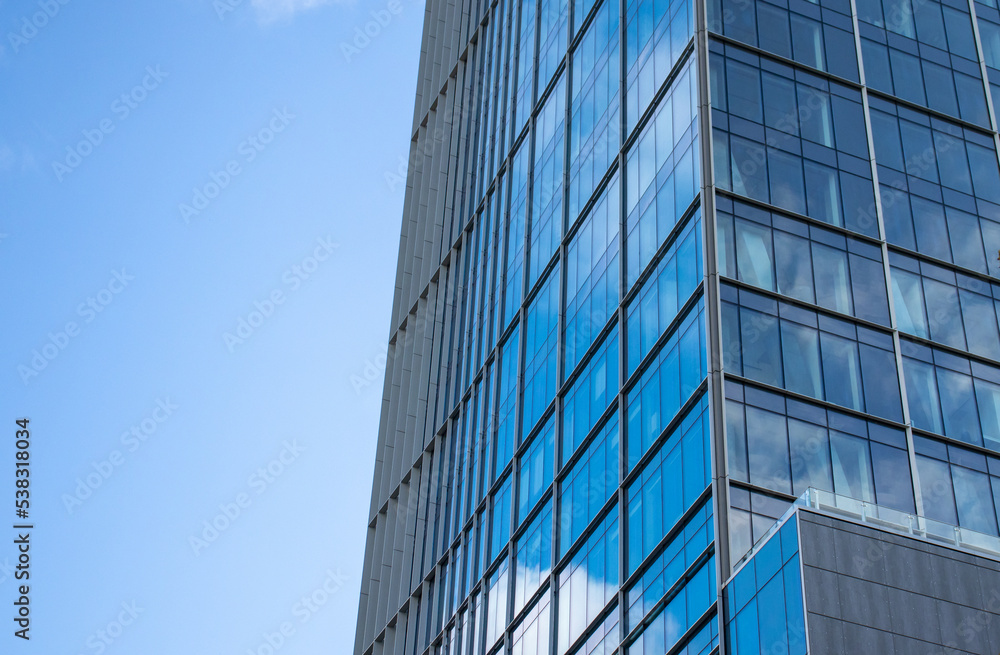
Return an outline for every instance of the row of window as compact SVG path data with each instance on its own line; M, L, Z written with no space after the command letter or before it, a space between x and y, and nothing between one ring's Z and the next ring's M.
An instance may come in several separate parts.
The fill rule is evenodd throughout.
M989 118L969 11L966 4L940 2L935 0L862 0L858 4L859 29L867 84L873 88L950 115L988 127Z
M639 655L647 653L665 653L676 647L682 636L703 616L713 607L717 596L715 559L714 555L707 559L698 570L694 571L686 582L666 603L660 612L647 623L634 641L625 648L626 655ZM709 620L705 628L693 637L681 652L694 653L709 653L716 642L714 618Z
M1000 458L992 457L916 435L914 439L917 467L925 515L930 518L997 537L1000 518Z
M680 410L699 387L707 374L707 350L703 299L699 299L698 304L690 310L677 327L665 340L654 358L626 393L628 469L632 469L660 436Z
M730 479L785 494L799 496L811 487L906 511L915 511L905 431L768 392L727 382L726 420Z
M855 82L859 81L856 48L854 38L850 3L843 0L825 0L818 2L795 0L788 2L761 0L750 2L746 0L711 0L708 4L708 25L710 30L805 65Z
M984 4L978 0L976 10L980 41L982 48L983 58L987 67L987 75L993 107L1000 107L1000 11L995 7L996 3Z
M752 54L737 47L712 41L711 45L710 74L712 87L713 135L716 182L717 187L870 236L878 236L877 222L874 218L874 197L861 96L858 90Z
M626 200L626 263L628 287L632 286L650 262L698 194L700 177L699 170L697 122L697 92L695 71L692 60L672 85L667 95L661 100L653 117L646 125L626 154L627 179Z
M617 175L604 191L568 246L566 264L566 318L564 332L565 362L564 372L567 376L574 370L597 336L613 315L620 302L620 215L619 206L620 192Z
M638 477L628 486L628 570L630 574L648 557L683 516L704 493L711 480L710 434L707 410L707 398L703 395L697 405L688 412L680 423L668 436L655 455L647 461Z
M711 499L704 500L701 506L682 527L675 530L674 536L631 586L625 590L626 614L626 629L630 630L640 625L642 621L664 597L680 583L687 573L714 542L714 528Z
M717 229L719 274L742 282L831 310L889 326L889 311L881 249L869 243L719 195L717 199Z
M860 411L897 421L903 420L892 337L888 334L785 303L747 290L723 285L721 291L722 301L723 363L727 371L761 382Z
M896 253L890 253L892 287L897 324L900 331L995 360L1000 360L1000 335L997 313L1000 308L1000 285L990 283L923 261Z
M579 546L556 578L560 587L559 653L566 651L618 593L619 524L616 505L595 525L594 519L618 486L618 422L612 417L590 442L560 485L557 533L561 536L557 556L553 558L553 501L547 499L540 510L534 509L551 485L551 439L547 425L536 435L520 461L518 524L527 516L533 517L519 532L514 545L515 557L510 567L503 556L510 531L511 478L507 478L491 501L493 527L491 557L503 560L487 581L491 596L509 579L508 568L513 569L514 612L516 616L548 578L553 561L560 560L589 524L594 525L587 540ZM706 396L685 416L627 490L629 511L626 524L629 535L628 571L634 571L693 504L705 495L710 479L710 466L707 400ZM679 541L666 545L639 584L632 592L631 615L636 622L637 611L655 606L652 596L665 580L690 566L711 540L710 503L706 503L685 528L677 532ZM506 619L505 610L493 609L497 627ZM462 557L454 557L453 566L461 567ZM487 632L488 638L501 636L498 627L496 632ZM691 618L700 617L707 605ZM644 605L635 605L644 597ZM659 584L651 576L659 576Z
M678 314L696 291L702 279L702 230L700 215L696 212L683 229L678 233L638 292L629 302L626 308L626 321L628 338L627 371L630 375L654 347L660 337L676 319Z
M1000 452L1000 369L937 349L902 340L901 347L911 422L914 428L943 435Z

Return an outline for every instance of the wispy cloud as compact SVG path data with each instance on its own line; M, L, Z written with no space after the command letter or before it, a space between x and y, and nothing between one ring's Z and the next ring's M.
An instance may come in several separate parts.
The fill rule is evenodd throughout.
M256 11L259 19L263 22L269 22L284 18L288 18L300 12L314 9L321 6L334 3L343 4L348 3L352 0L252 0L252 4Z

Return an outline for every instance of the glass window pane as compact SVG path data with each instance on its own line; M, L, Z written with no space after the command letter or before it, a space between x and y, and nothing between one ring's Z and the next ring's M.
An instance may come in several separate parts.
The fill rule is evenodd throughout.
M799 121L795 118L797 113L794 81L772 73L763 72L762 77L764 97L763 95L765 125L798 136L799 132ZM761 4L762 7L770 5Z
M926 321L922 289L919 276L901 269L893 268L891 274L895 314L899 330L923 338L927 338L929 334Z
M819 399L823 399L819 346L819 334L817 330L788 321L781 321L781 334L785 381L788 390Z
M963 319L970 352L988 357L994 360L1000 360L1000 336L997 329L996 311L993 299L985 296L962 289L960 293Z
M798 85L798 101L800 109L799 115L801 122L802 137L830 148L834 147L833 128L833 121L830 98L829 94L820 91L803 85Z
M906 358L904 362L904 373L911 421L914 427L941 434L943 430L934 369L932 365L914 359Z
M732 191L760 201L769 201L767 181L766 158L764 146L751 141L734 136L731 140Z
M748 442L750 483L785 493L791 493L790 463L784 416L747 406L746 411Z
M826 428L795 419L788 419L788 425L793 485L793 495L799 496L809 487L830 491L834 491L830 458L830 450L828 432Z
M729 59L726 66L727 84L730 111L734 114L757 123L763 123L761 86L759 70L744 63Z
M976 378L975 388L980 422L984 439L984 445L994 450L1000 450L1000 385L993 384Z
M805 196L803 182L802 163L799 157L788 154L776 149L769 148L767 153L771 203L788 210L802 214L806 213Z
M808 240L777 229L774 233L774 242L777 289L778 293L812 303L814 299L812 275L813 267Z
M816 283L817 304L828 309L848 314L852 313L852 304L848 276L848 261L846 252L814 242L812 246L812 254L815 268L817 272Z
M934 340L956 348L965 349L966 345L962 323L962 316L958 299L957 289L953 286L925 277L923 283L929 318L930 338Z
M888 325L888 305L884 273L884 269L881 262L852 254L849 257L855 314L857 317L886 325Z
M858 410L863 410L861 399L861 381L857 347L856 342L824 332L821 336L823 366L826 397L828 401Z
M997 536L997 516L993 503L989 475L959 466L951 465L959 520L959 525L979 532Z
M843 224L839 197L839 189L836 170L811 161L807 160L804 162L808 212L809 216L832 225L840 226Z
M823 70L825 69L821 27L819 22L806 18L796 13L791 13L792 35L796 61L809 66Z
M954 525L958 524L954 493L948 464L928 457L917 455L917 468L925 514L929 518Z
M740 311L741 323L741 349L744 375L755 380L776 386L782 386L783 380L780 360L781 356L777 317L772 316L742 307Z
M893 352L874 347L867 344L859 344L864 388L865 410L869 413L895 420L902 421L902 406L897 373L895 356Z
M944 435L977 445L982 445L982 437L979 427L978 416L971 377L939 367L936 370L944 424Z
M738 481L749 482L749 474L744 413L742 405L730 402L727 406L726 415L726 424L728 448L728 463L730 477ZM1000 401L1000 393L997 400Z
M770 234L770 230L758 224L738 219L735 223L736 229L736 249L740 280L774 292L773 257Z
M870 444L876 488L876 501L879 505L910 512L915 511L909 461L906 451L872 441Z
M910 197L917 245L919 252L947 261L950 257L950 251L949 242L943 207L937 203L925 200L915 196Z
M832 465L835 489L836 493L848 496L869 502L874 502L872 475L868 455L868 445L865 440L838 432L832 430L831 435L832 457Z

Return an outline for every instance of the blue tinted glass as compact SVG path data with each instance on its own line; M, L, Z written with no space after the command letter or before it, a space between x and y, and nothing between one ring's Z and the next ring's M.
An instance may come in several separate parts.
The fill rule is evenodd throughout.
M564 400L562 441L562 461L566 462L575 451L610 405L616 401L619 384L618 361L618 335L616 329L606 337L605 341L588 362L578 378L574 381Z
M604 519L602 523L574 555L566 568L559 573L559 595L560 603L557 636L557 652L562 653L577 639L604 608L606 604L616 596L619 583L618 568L619 535L617 506Z
M514 452L518 394L519 325L517 325L500 349L500 364L498 388L499 393L496 444L496 460L492 470L492 477L495 481L497 476L511 460Z
M494 495L492 501L492 534L490 554L490 561L494 560L505 548L510 536L511 513L511 478L508 476Z
M522 300L523 290L523 276L528 184L529 140L524 140L511 162L511 191L510 210L508 218L505 269L506 287L504 297L503 325L507 325L516 316Z
M632 286L698 193L699 175L697 164L696 78L689 65L673 84L667 96L658 104L655 116L648 122L627 154L626 226L627 236L626 248L628 287Z
M532 443L525 452L521 455L518 476L518 504L517 523L520 524L545 492L552 481L554 470L554 421L551 417L538 434L532 436Z
M684 403L706 375L703 308L700 304L692 309L674 333L667 339L654 359L628 392L626 401L628 416L626 436L628 445L629 467L633 466L674 417Z
M791 494L790 460L785 420L783 416L748 406L746 413L746 424L748 444L750 481L753 484Z
M565 554L617 488L619 468L619 431L617 417L612 417L588 446L582 457L574 464L571 472L560 485L559 530L559 556Z
M701 262L701 223L696 219L691 221L664 254L657 264L656 269L643 285L637 296L629 303L627 311L628 321L628 372L633 371L652 348L660 336L675 319L679 311L695 290L702 277Z
M861 373L856 342L827 333L821 333L821 340L825 388L828 401L858 410L863 410L861 390Z
M529 258L528 267L529 288L533 286L556 251L562 235L563 223L563 195L565 148L565 105L564 76L559 81L546 101L536 121L534 133L535 142L530 229L528 251Z
M619 83L620 79L618 6L609 0L602 5L581 41L575 48L573 58L570 130L569 207L568 223L573 223L617 155L621 141L619 113L620 101Z
M707 400L703 399L683 420L644 467L638 477L628 488L628 524L629 546L628 571L634 571L707 487L710 481L708 446Z
M740 311L741 337L741 347L744 376L775 386L783 386L780 340L777 317L743 307Z
M564 333L565 355L565 374L570 375L612 315L619 303L620 272L619 251L619 189L616 177L586 219L567 249L566 273L567 277L566 324Z
M547 280L531 303L526 314L525 333L524 395L523 408L522 435L528 433L534 426L554 397L557 389L557 330L559 314L559 271L558 267L548 275Z
M937 366L936 373L938 382L945 435L970 443L978 445L982 445L982 435L979 428L978 414L976 407L972 378Z
M626 98L628 131L632 130L673 67L681 56L693 32L693 11L689 0L673 0L669 2L649 0L627 0L625 5L626 27Z
M954 492L948 463L939 461L928 457L917 455L917 470L921 488L925 515L929 518L954 525L958 525L958 518L956 509Z
M551 570L552 558L552 517L551 504L548 504L536 517L517 541L515 549L515 563L514 608L515 614L523 608L530 597L548 576Z

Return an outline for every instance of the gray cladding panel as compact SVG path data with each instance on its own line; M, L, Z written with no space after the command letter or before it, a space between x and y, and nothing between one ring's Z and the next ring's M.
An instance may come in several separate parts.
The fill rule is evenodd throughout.
M799 522L810 654L856 653L890 655L973 653L977 655L1000 654L1000 562L911 538L804 511Z

